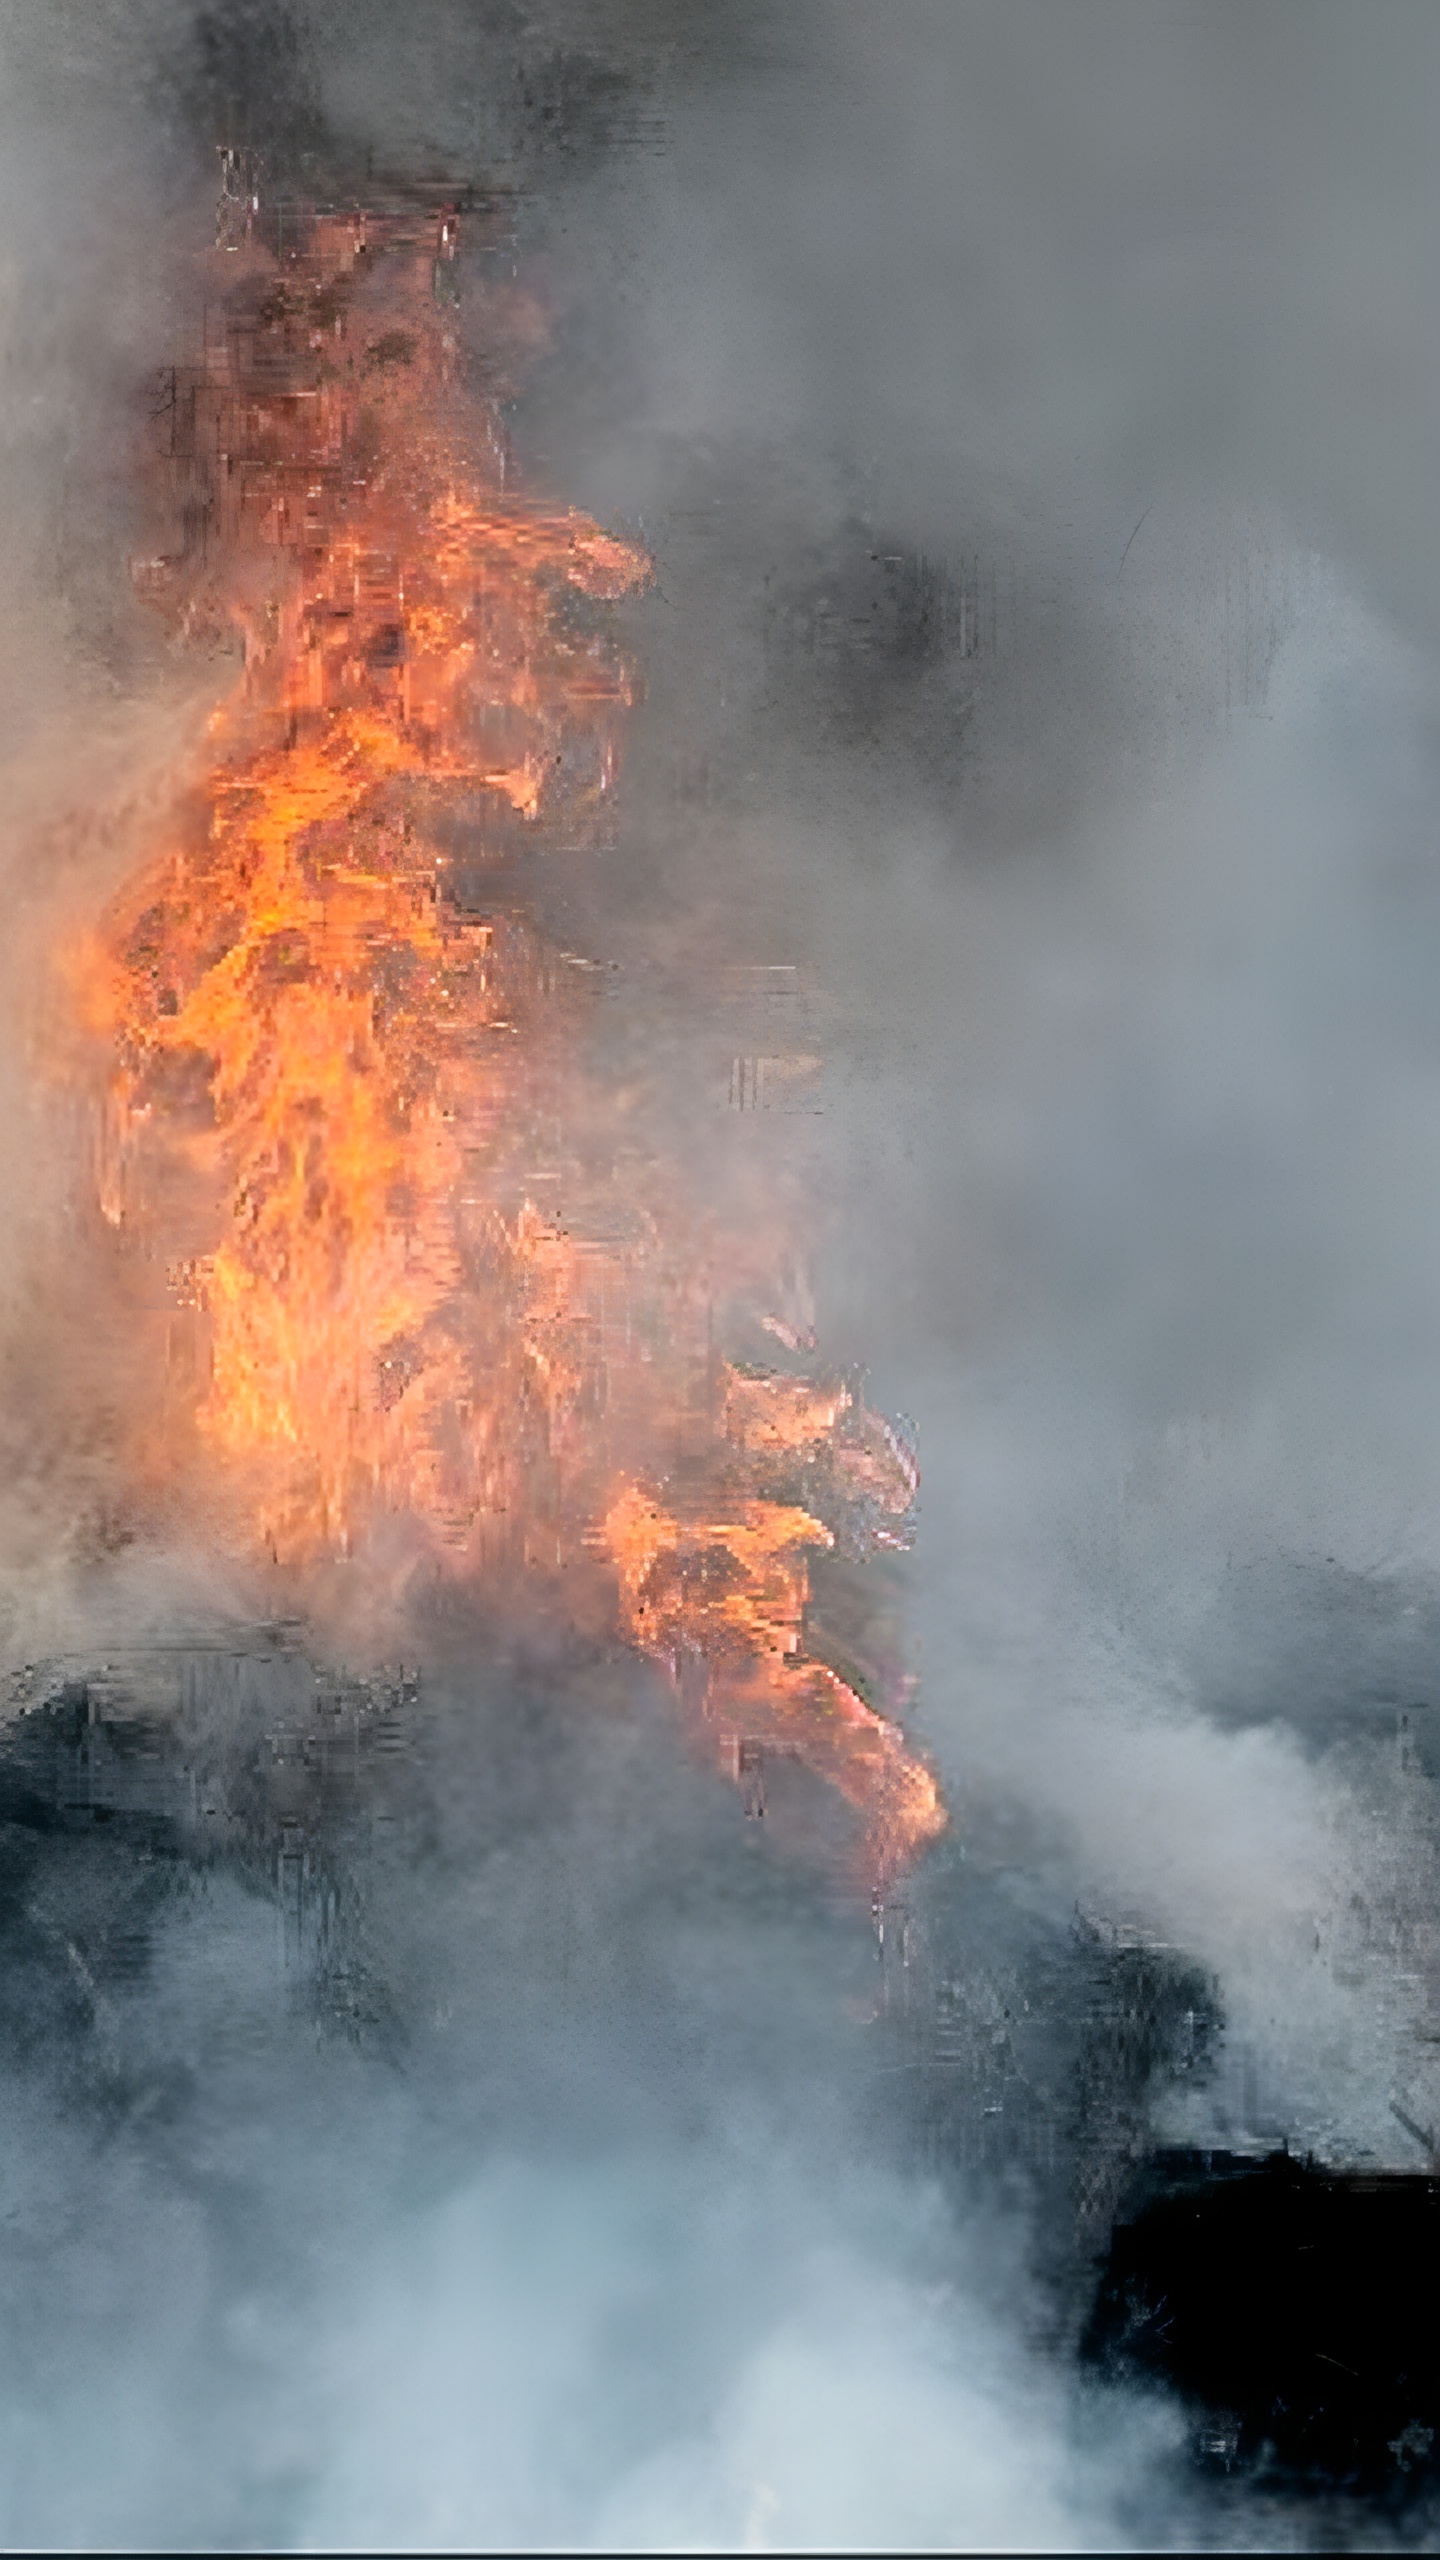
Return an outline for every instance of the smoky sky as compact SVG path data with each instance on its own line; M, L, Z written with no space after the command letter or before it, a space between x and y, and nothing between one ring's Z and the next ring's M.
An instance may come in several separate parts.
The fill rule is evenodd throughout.
M127 1309L100 1301L65 1206L84 1143L31 1108L46 937L136 861L233 661L168 652L134 596L135 446L158 371L190 342L220 145L260 154L263 192L337 200L379 182L443 178L503 212L504 268L545 314L544 344L506 392L516 474L646 544L656 579L624 616L641 676L614 843L546 875L547 928L620 976L625 1040L667 1058L668 1135L697 1183L723 1178L705 1083L732 963L796 966L821 1096L744 1176L805 1174L821 1341L916 1427L924 1485L906 1593L921 1676L913 1723L947 1790L953 1830L910 1888L917 1941L951 2002L963 2098L950 2133L920 2124L876 2010L872 1922L833 1889L803 1788L760 1837L633 1668L501 1658L476 1626L414 1632L428 1684L412 1753L326 1851L345 1980L297 1989L271 1855L182 1857L136 1816L79 1839L33 1827L26 1762L6 1799L7 2534L18 2543L184 2546L1178 2544L1237 2532L1185 2473L1176 2412L1075 2381L1086 2264L1127 2162L1158 2139L1307 2148L1336 2163L1412 2167L1439 2114L1432 1708L1440 1591L1440 1003L1435 599L1440 558L1440 28L1424 7L488 6L442 0L47 6L0 28L0 749L6 761L4 1621L7 1669L136 1640L244 1644L244 1579L197 1549L77 1548L69 1523L101 1501ZM190 1758L237 1805L285 1724L268 1660L205 1693ZM1106 2003L1126 1965L1149 1965L1159 2027L1095 2097ZM477 387L496 379L482 280L466 283L459 326ZM1241 2537L1289 2548L1311 2528L1256 2503Z

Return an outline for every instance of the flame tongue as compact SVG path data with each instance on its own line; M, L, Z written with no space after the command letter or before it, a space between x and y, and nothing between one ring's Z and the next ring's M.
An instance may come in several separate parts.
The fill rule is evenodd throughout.
M468 921L445 893L435 813L451 807L491 850L600 821L615 773L630 677L598 607L645 582L644 556L580 516L530 509L503 491L493 418L482 441L456 387L447 217L432 243L405 226L316 220L281 274L251 249L203 368L189 384L177 468L204 489L208 540L148 569L178 591L186 623L223 610L245 631L247 684L216 730L203 839L165 851L115 904L87 961L87 1010L115 1059L104 1117L101 1203L113 1223L189 1224L182 1297L202 1309L210 1356L196 1414L202 1441L273 1553L304 1559L347 1547L383 1511L423 1522L439 1559L472 1577L525 1564L608 1575L616 1631L657 1661L737 1744L796 1753L862 1811L872 1872L890 1872L942 1825L935 1785L891 1721L807 1646L812 1558L836 1547L902 1543L915 1472L897 1439L840 1384L717 1362L702 1339L705 1270L658 1184L620 1204L625 1244L580 1238L536 1205L537 1128L559 1118L579 1067L551 956L504 903ZM675 1491L677 1431L698 1373L707 1381L685 1498ZM755 1314L792 1351L802 1336L762 1304Z

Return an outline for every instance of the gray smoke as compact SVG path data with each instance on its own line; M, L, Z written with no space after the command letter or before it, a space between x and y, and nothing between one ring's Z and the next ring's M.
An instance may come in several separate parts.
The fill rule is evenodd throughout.
M69 1530L106 1500L105 1397L123 1401L125 1321L66 1252L67 1152L35 1134L27 1007L49 929L126 868L196 720L234 670L167 658L127 585L129 453L148 383L188 330L183 251L206 237L217 138L267 153L277 187L443 172L512 190L515 264L551 313L551 344L511 411L524 478L644 538L659 574L633 625L645 671L618 845L553 886L564 932L647 987L646 1037L701 1042L727 964L795 962L827 1060L819 1114L794 1131L817 1187L821 1337L919 1425L924 1518L909 1583L924 1672L915 1721L944 1778L956 1834L913 1887L918 1973L953 1997L960 2056L950 2114L928 2120L869 1922L828 1884L808 1800L757 1826L614 1666L494 1664L475 1630L435 1657L402 1779L355 1810L290 1913L254 1788L281 1724L261 1671L205 1710L215 1787L249 1846L220 1856L126 1819L83 1835L6 1821L7 2536L37 2545L1088 2545L1302 2537L1278 2510L1218 2516L1185 2485L1174 2413L1079 2388L1071 2359L1086 2265L1129 2153L1160 2137L1308 2147L1329 2160L1412 2166L1437 2121L1433 1645L1440 1619L1440 1383L1431 1205L1440 1134L1434 436L1440 355L1439 31L1425 9L653 7L47 5L8 13L0 186L0 632L11 930L4 1063L8 1658L87 1657L111 1631L239 1623L245 1600L212 1559L98 1554ZM1089 2032L1130 1957L1152 1967L1158 2039L1082 2123ZM1165 2042L1170 2012L1210 2020L1203 2065Z

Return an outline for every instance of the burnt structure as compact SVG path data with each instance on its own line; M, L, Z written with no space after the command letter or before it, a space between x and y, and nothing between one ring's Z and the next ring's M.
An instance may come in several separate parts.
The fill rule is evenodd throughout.
M1260 2160L1224 2154L1157 2155L1133 2184L1111 2239L1083 2347L1087 2360L1103 2373L1170 2385L1190 2407L1196 2456L1206 2468L1296 2489L1341 2490L1402 2505L1433 2494L1440 2472L1440 2178L1348 2173L1281 2154Z

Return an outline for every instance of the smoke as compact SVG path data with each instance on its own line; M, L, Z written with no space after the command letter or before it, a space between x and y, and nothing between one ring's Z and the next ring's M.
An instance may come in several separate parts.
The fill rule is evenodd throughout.
M1079 2393L1069 2362L1087 2236L1055 2239L1084 2148L1067 2074L1085 2027L1074 1914L1213 1988L1215 2068L1140 2076L1115 2101L1126 2137L1265 2141L1406 2167L1435 2122L1431 1678L1440 1548L1431 1171L1440 1138L1435 800L1436 36L1432 12L835 9L57 8L12 10L0 215L0 582L11 936L3 1058L10 1479L3 1560L13 1660L246 1613L222 1563L106 1541L114 1406L150 1391L132 1324L66 1242L80 1144L34 1112L35 984L57 915L90 907L130 863L232 662L166 656L129 585L131 451L151 382L188 328L179 241L204 240L217 139L268 153L277 186L443 171L512 190L515 262L551 333L510 410L526 481L644 539L659 574L633 625L646 676L616 847L553 874L549 920L638 989L635 1038L683 1052L724 1029L716 973L734 961L798 963L827 1063L819 1113L781 1133L818 1185L817 1306L825 1343L919 1424L924 1523L909 1582L924 1671L916 1725L943 1774L957 1838L913 1888L918 1927L962 1941L969 2087L1000 2033L1031 2038L1005 2122L1048 2128L1009 2154L920 2138L864 1918L831 1893L812 1805L771 1805L767 1838L612 1667L496 1665L473 1630L426 1635L430 1702L398 1785L328 1849L296 1956L261 1851L180 1856L132 1824L75 1837L8 1822L5 1984L9 2538L43 2544L1114 2544L1222 2535L1178 2466L1172 2414ZM237 1805L268 1750L274 1705L257 1673L212 1752ZM691 1092L672 1101L697 1182L724 1153ZM1245 2532L1281 2544L1299 2528L1251 2509Z
M959 2225L940 2188L897 2153L885 2064L854 2021L873 1985L868 1923L750 1834L729 1788L686 1762L665 1716L635 1680L466 1675L400 1763L367 1856L341 1858L331 1889L359 1896L337 1928L322 1880L310 1880L331 1979L318 2004L281 1944L288 1918L223 1863L181 1863L99 1832L31 1846L8 1927L5 2032L18 2066L6 2130L10 2317L27 2353L7 2393L7 2531L18 2541L186 2546L778 2544L896 2539L1102 2544L1174 2433L1155 2415L1112 2419L1090 2442L1033 2342L1037 2305L1013 2213ZM258 1703L230 1700L232 1768Z

